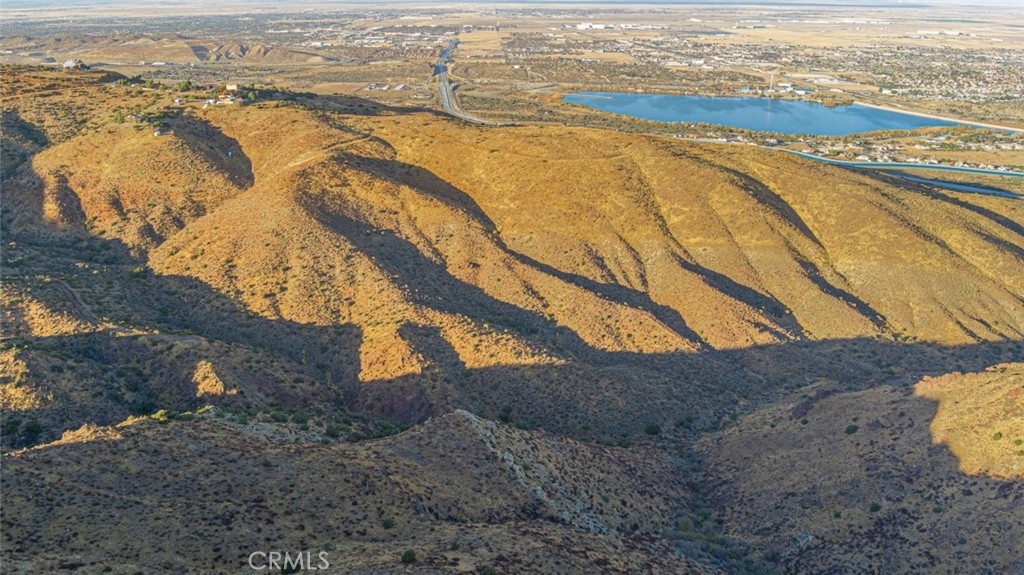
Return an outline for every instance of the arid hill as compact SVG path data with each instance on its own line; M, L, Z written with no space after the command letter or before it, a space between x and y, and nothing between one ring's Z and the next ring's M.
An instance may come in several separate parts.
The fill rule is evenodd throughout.
M851 393L835 382L823 382L783 401L743 417L729 430L701 441L698 447L707 471L707 496L722 513L729 531L768 551L787 572L984 573L1017 573L1024 565L1024 545L1019 535L1021 510L1024 503L1024 364L1000 365L980 374L952 374L904 387L883 385Z
M0 39L0 48L11 51L9 59L25 63L62 62L68 59L76 58L88 62L123 63L134 64L140 61L178 63L220 62L229 61L260 63L296 63L311 64L331 62L335 59L318 52L290 47L269 46L261 43L226 43L210 38L195 38L178 35L168 35L120 34L97 36L79 34L35 37L25 36L10 36Z
M32 562L14 562L14 572L37 572L41 565L97 571L110 566L117 572L180 572L191 567L224 573L246 567L248 551L271 541L288 549L328 549L339 565L333 572L396 573L402 552L413 549L422 567L469 573L488 565L506 572L549 572L558 562L577 573L599 568L608 573L631 573L634 566L649 561L659 572L717 573L717 569L675 556L667 543L649 539L671 522L676 506L685 499L684 478L673 469L667 456L654 450L605 448L508 428L460 411L429 422L399 436L367 442L323 444L300 438L288 440L268 430L222 420L222 415L209 413L190 421L165 424L146 419L102 430L86 429L68 433L63 440L12 459L5 500L5 548L16 545L25 550L47 547L47 553L32 553ZM194 505L197 491L223 502L215 509ZM123 540L110 537L112 532L150 534ZM129 460L124 457L125 444L140 455ZM183 458L209 462L202 465L182 465ZM216 545L197 549L196 541L216 541ZM608 533L626 534L609 546ZM100 529L82 528L99 520L106 524Z
M202 105L204 97L114 85L109 75L6 68L3 117L3 340L0 352L5 561L22 572L170 572L233 569L264 544L336 550L338 572L400 572L402 552L413 549L424 572L750 572L803 572L845 568L891 572L1008 570L1020 556L1021 526L1013 522L1020 498L1020 363L1024 357L1024 209L1019 201L913 187L776 152L578 128L523 126L480 128L428 113L343 97L263 94L251 105ZM982 523L1008 537L1005 544L963 531Z

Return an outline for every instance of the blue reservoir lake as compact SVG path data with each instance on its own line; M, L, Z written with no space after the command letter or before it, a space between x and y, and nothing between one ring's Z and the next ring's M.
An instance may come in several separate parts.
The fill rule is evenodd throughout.
M798 100L774 100L767 98L739 97L719 97L611 92L577 92L564 97L565 102L584 105L599 110L651 120L669 122L700 122L747 129L792 134L831 135L845 135L880 130L908 130L926 126L954 126L960 123L858 105L828 107L818 103Z

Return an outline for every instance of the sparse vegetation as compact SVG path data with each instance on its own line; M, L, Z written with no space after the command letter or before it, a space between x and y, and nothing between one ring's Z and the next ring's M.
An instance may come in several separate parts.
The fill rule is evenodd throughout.
M775 563L813 571L843 570L827 557L894 557L895 570L932 562L979 570L962 548L894 548L924 532L951 543L965 524L1016 535L1015 510L1005 504L1018 476L1024 431L1006 414L1021 374L1012 251L1020 213L1010 200L937 194L751 147L732 147L561 126L472 127L419 110L346 96L293 93L269 106L273 91L220 76L257 100L251 107L203 103L219 89L165 76L75 83L54 70L4 69L6 78L58 94L44 97L8 86L3 136L22 164L2 177L4 339L0 344L6 560L48 562L73 550L88 569L137 563L140 548L171 571L217 570L253 541L331 541L333 559L357 549L370 567L447 569L455 558L483 572L686 572L770 573ZM132 534L110 548L105 529L82 530L114 497L119 520L100 524ZM976 537L971 550L1001 569L1019 549ZM542 113L549 105L532 95L522 113ZM236 527L246 513L266 518L249 530ZM196 552L172 557L160 550L186 544ZM906 313L939 304L950 314ZM542 63L529 74L564 73ZM39 538L39 524L61 537ZM459 66L497 66L466 59Z

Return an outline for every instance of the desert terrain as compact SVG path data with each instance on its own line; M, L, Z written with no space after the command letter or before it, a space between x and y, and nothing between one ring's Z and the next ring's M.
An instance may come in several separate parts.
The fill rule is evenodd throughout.
M0 352L4 492L2 546L6 568L15 573L244 573L250 553L269 549L326 551L334 573L531 573L1012 572L1020 567L1024 461L1021 391L1024 387L1024 216L1019 199L953 193L803 160L786 152L573 126L473 126L422 108L387 105L360 97L262 89L250 104L210 105L190 91L146 89L113 72L4 68L3 348Z

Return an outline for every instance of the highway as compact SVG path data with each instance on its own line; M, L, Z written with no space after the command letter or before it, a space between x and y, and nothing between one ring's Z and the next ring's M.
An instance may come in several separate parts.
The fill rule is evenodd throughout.
M1024 177L1024 172L1007 171L988 169L930 164L907 163L897 162L867 162L838 160L801 152L786 150L791 153L812 160L855 168L882 169L923 169L949 171L976 174L1017 177Z
M449 58L458 45L458 40L454 37L442 52L434 65L434 75L438 77L439 85L440 102L444 112L456 118L479 125L501 125L495 122L469 115L460 108L456 99L448 74L447 66Z
M833 159L791 150L785 150L791 153L812 160L850 168L869 169L883 171L894 177L918 183L926 184L954 191L989 195L1017 199L1024 199L1024 195L1005 190L983 187L967 184L924 178L910 175L898 170L905 169L918 169L937 170L976 174L1015 177L1024 177L1024 172L1018 172L940 165L890 162L857 162Z

